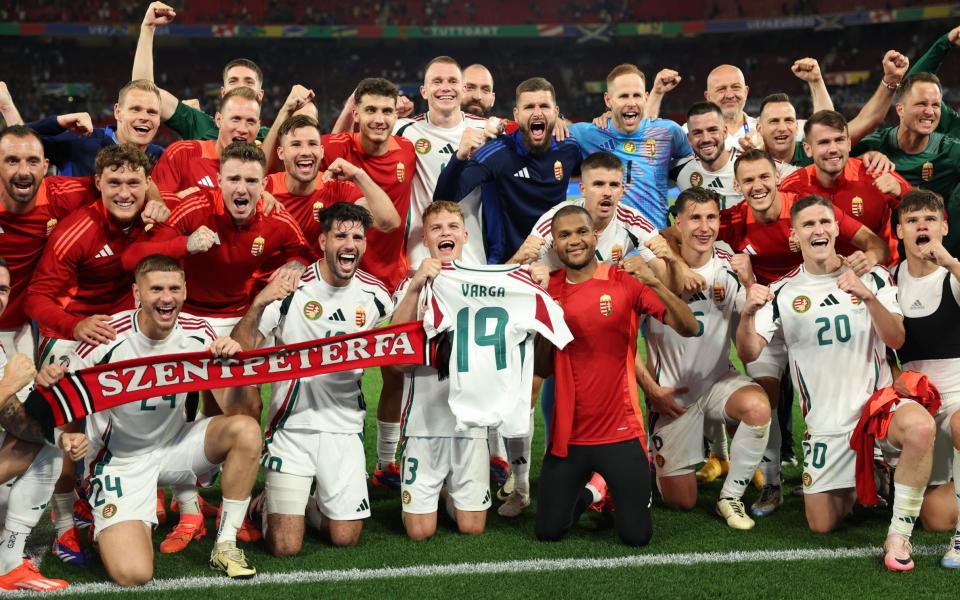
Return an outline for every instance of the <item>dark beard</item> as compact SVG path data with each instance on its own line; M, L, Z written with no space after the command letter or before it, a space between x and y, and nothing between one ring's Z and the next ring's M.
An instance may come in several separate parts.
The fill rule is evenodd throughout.
M464 112L480 117L484 118L488 118L490 115L490 111L483 108L482 105L473 103L462 104L461 108Z
M544 140L541 145L535 145L531 138L527 129L521 127L522 142L523 140L524 145L531 153L542 154L548 150L553 140L553 136L554 126L548 123L545 130Z

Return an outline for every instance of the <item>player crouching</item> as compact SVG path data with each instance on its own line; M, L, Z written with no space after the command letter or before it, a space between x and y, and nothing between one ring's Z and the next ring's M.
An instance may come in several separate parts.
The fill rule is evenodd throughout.
M406 373L404 378L402 423L403 441L401 468L401 494L403 522L408 536L415 541L429 539L436 531L439 498L444 497L447 512L463 534L480 534L484 531L487 511L491 504L488 472L489 456L487 427L472 427L462 431L455 430L457 421L447 401L449 394L449 380L438 381L436 369L429 367L417 367ZM400 284L396 293L397 307L393 318L397 323L420 319L425 309L423 291L427 283L441 273L441 263L459 259L468 238L462 210L457 204L439 200L427 206L423 213L423 243L429 252L414 275Z
M100 555L107 572L114 581L124 587L145 584L153 578L153 550L150 527L157 524L155 491L161 471L166 478L180 473L184 478L210 479L221 469L223 512L209 566L239 580L257 574L236 544L236 533L243 521L256 475L261 443L259 423L248 415L218 416L187 423L186 393L147 399L89 415L86 426L90 444L87 460L90 475L89 494ZM229 337L216 337L206 321L180 312L186 297L185 272L174 259L161 255L151 255L141 260L135 269L134 296L141 308L115 314L110 323L117 333L115 340L95 346L80 344L68 364L77 368L137 358L208 350L215 356L229 357L240 351L240 345ZM39 384L50 386L66 375L60 365L46 365L38 377Z
M268 549L276 556L293 556L301 550L305 527L304 513L334 546L353 546L359 543L364 519L370 516L365 454L362 435L366 410L360 383L362 368L273 383L270 404L270 416L262 462L266 470L265 503L265 520L261 518ZM296 273L282 272L259 293L231 334L247 349L254 348L272 335L280 346L369 330L388 319L394 308L388 292L379 280L358 269L367 247L367 233L373 223L371 214L362 206L338 201L320 214L320 244L324 257L307 268L297 286ZM318 482L314 498L309 497L312 481Z
M788 352L791 376L800 396L807 429L804 441L804 502L807 521L811 531L824 533L834 530L855 505L856 454L850 442L863 409L875 390L892 385L892 372L884 359L887 346L897 349L904 345L905 335L902 312L896 298L897 289L886 270L878 265L859 278L834 249L839 232L833 205L823 197L812 195L799 199L791 208L791 238L799 245L804 261L799 268L770 287L756 284L750 288L737 333L737 349L744 364L755 360L774 335L782 335ZM881 448L889 458L898 454L892 519L884 547L886 568L897 571L912 569L910 537L930 478L935 426L934 420L920 404L898 399Z
M730 450L731 464L721 491L716 510L732 529L750 530L755 523L746 513L741 499L761 459L768 440L771 412L767 395L753 380L737 372L729 361L728 346L736 314L745 303L745 289L730 263L731 255L715 246L720 224L720 197L714 192L697 187L682 191L677 201L677 226L682 237L681 254L687 265L707 282L707 289L681 295L701 325L696 337L684 337L655 319L649 320L650 363L657 374L656 380L643 368L640 382L652 411L652 447L657 467L657 482L665 503L670 509L693 510L697 500L695 465L701 461L705 418L736 427Z

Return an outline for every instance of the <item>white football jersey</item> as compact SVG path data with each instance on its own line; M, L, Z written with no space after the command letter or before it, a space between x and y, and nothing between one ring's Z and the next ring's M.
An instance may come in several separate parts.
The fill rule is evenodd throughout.
M86 419L86 435L91 441L118 457L137 456L163 446L174 438L188 421L185 407L187 393L180 393L140 400L89 415ZM137 358L203 351L209 349L216 337L213 329L206 320L184 313L179 314L176 325L166 339L159 341L148 338L143 334L137 321L138 309L120 312L112 316L110 323L118 335L111 342L94 346L82 343L66 358L68 370L73 371L105 363L114 363Z
M847 433L857 425L864 404L876 390L892 384L891 372L885 360L886 347L877 334L866 306L852 295L841 291L836 282L846 266L828 275L810 275L802 266L773 285L774 300L761 308L756 317L757 332L769 341L777 332L782 332L789 357L789 367L795 388L799 394L808 432L812 435L834 435ZM878 266L860 278L868 289L875 294L883 306L893 313L903 315L897 301L897 289L886 269Z
M743 195L734 189L734 163L740 153L736 148L732 148L727 163L717 171L710 171L705 168L699 159L695 156L685 163L677 176L676 181L678 188L682 191L692 187L701 187L712 190L721 195L721 210L736 205L743 201Z
M779 181L783 181L787 176L800 169L801 167L796 166L791 163L786 161L782 161L774 159L775 164L779 179Z
M539 333L561 350L573 338L563 319L563 311L521 266L468 266L455 261L445 264L440 274L427 288L427 303L423 326L430 339L444 332L453 332L453 342L449 360L450 408L456 418L458 431L473 427L500 427L504 437L518 437L529 433L529 402L532 378L523 377L533 359L528 342L533 333Z
M450 385L449 379L440 380L437 369L433 367L421 366L404 374L403 399L403 407L401 421L402 437L444 437L487 438L487 431L486 427L471 427L461 431L456 431L456 418L449 405ZM399 306L409 287L410 278L406 278L399 286L394 297L395 305ZM418 318L422 319L425 313L427 296L425 289L419 296Z
M372 329L392 315L393 303L384 285L371 275L358 270L348 285L341 287L331 286L322 279L318 263L313 263L303 274L299 287L290 295L267 306L260 320L259 331L266 338L275 337L277 345L287 345ZM280 381L272 384L267 440L271 431L281 428L289 430L353 434L362 432L366 407L360 384L362 368L297 379Z
M440 127L431 123L428 111L413 118L398 119L394 129L395 134L409 139L415 146L417 166L413 182L407 224L407 256L409 269L414 272L423 260L430 254L422 242L423 231L422 212L432 202L439 174L457 151L465 129L469 127L483 129L487 119L463 112L460 123L452 128ZM465 223L468 233L468 243L464 250L464 259L479 264L486 263L480 224L480 191L476 190L460 203L464 211ZM478 246L480 254L476 255Z
M646 262L650 262L657 257L643 244L658 234L656 227L642 216L640 212L620 202L616 208L615 216L599 234L595 255L600 262L619 265L623 258L636 249ZM544 263L552 270L562 267L553 247L553 237L551 231L551 222L556 212L566 206L585 206L585 199L564 201L551 208L536 223L530 234L545 240L538 260Z
M707 281L707 290L682 294L682 299L687 303L700 325L699 331L695 337L683 337L656 319L647 319L649 330L647 337L650 361L654 376L660 385L667 387L687 387L688 391L675 396L677 402L685 407L691 406L725 375L734 369L729 359L731 333L737 321L734 316L739 314L745 300L745 289L740 283L729 262L731 255L715 244L713 256L705 265L693 270Z

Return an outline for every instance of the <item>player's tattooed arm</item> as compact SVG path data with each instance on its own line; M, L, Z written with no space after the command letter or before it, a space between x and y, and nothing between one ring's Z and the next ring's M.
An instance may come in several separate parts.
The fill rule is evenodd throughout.
M40 423L30 416L16 395L21 389L32 382L37 373L32 360L24 354L18 353L11 357L4 370L3 377L0 383L0 425L12 435L24 441L36 443L44 443L46 439L43 428Z

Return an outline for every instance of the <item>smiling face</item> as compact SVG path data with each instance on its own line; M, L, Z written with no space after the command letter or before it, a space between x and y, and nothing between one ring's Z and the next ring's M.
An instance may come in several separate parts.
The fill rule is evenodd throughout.
M791 220L791 237L799 246L804 259L820 263L824 262L835 255L835 242L839 232L834 211L825 205L812 205L798 212Z
M48 167L48 162L44 157L43 147L39 139L32 135L22 137L9 134L0 139L0 181L5 195L4 204L10 201L22 208L30 205L33 201Z
M396 99L391 97L369 94L363 94L355 110L355 118L358 123L360 135L374 144L385 144L392 132L397 119L396 112Z
M101 174L95 176L95 184L101 195L103 205L113 221L119 225L124 226L132 222L140 213L143 207L150 179L140 167L132 168L128 165L106 167Z
M548 90L522 92L517 100L517 105L514 109L514 118L518 122L522 135L524 143L531 152L542 153L550 147L554 129L559 112L552 94Z
M897 229L897 237L903 241L907 255L916 259L920 258L923 247L932 241L941 242L948 232L948 226L942 213L928 208L923 208L900 214Z
M158 95L152 92L134 88L127 90L122 102L115 105L115 116L117 123L117 139L122 143L131 143L142 148L152 142L160 125L160 99Z
M428 109L443 114L450 114L460 109L463 81L463 77L460 68L455 64L444 62L434 62L427 70L424 77L424 82L420 89L421 95L428 103Z
M646 93L643 79L634 72L617 76L609 85L604 97L606 105L611 111L615 127L622 132L631 133L638 129L643 117L643 112L646 100Z
M725 150L726 129L720 114L711 111L704 114L690 116L688 120L688 140L696 156L702 161L710 163L716 160Z
M747 99L749 88L746 84L741 70L731 65L723 65L714 69L707 78L707 89L704 94L705 99L720 106L726 120L732 120L740 117Z
M757 160L741 161L736 169L734 186L736 190L743 194L750 208L759 213L767 212L776 198L778 178L775 167L766 158Z
M318 241L325 252L323 260L329 275L333 280L333 285L343 285L349 282L354 275L365 252L367 243L364 226L360 223L355 221L334 221L329 232L322 232Z
M238 97L233 97L227 101L223 108L222 112L218 112L214 118L219 129L218 140L219 145L224 148L231 143L239 141L254 142L260 127L260 104L254 101Z
M902 127L911 132L920 135L929 135L935 131L941 118L942 93L937 85L931 82L916 82L911 88L900 100L896 105L896 110Z
M263 191L265 183L263 166L257 161L242 161L238 159L229 159L222 163L219 175L219 182L225 208L237 224L241 224L247 221L256 211L256 205Z
M164 339L173 329L186 297L186 286L183 273L174 271L151 271L138 276L133 285L134 297L141 307L138 318L138 322L144 334L153 339Z
M445 261L452 261L460 258L462 250L467 240L467 231L461 216L445 210L441 210L427 216L424 223L424 243L432 257Z
M278 149L278 156L283 161L286 172L297 181L303 183L312 183L318 175L320 163L323 157L323 149L320 132L316 127L306 126L291 130L284 137Z
M688 202L681 213L677 217L677 225L682 237L682 247L688 247L701 254L711 251L719 233L720 217L719 205L713 201L706 202Z
M617 206L624 193L623 181L623 172L619 170L603 168L594 168L584 171L581 176L580 189L584 197L584 207L595 221L609 221L615 214Z
M779 157L792 153L795 142L797 127L796 110L790 102L772 102L764 106L759 119L757 128L764 142L765 149L772 154Z
M598 237L593 225L589 221L587 216L579 212L562 216L556 219L552 227L553 239L553 247L560 262L570 269L579 270L590 265L595 258L595 253Z
M831 176L839 175L843 170L849 157L851 145L849 137L846 130L840 130L820 123L812 125L809 129L809 133L805 136L804 145L805 152L812 158L818 171Z

